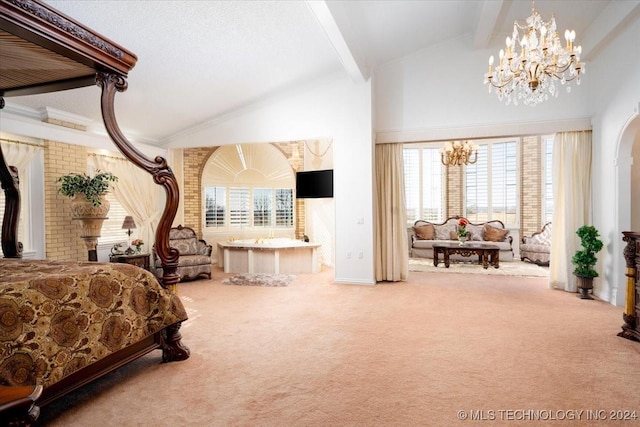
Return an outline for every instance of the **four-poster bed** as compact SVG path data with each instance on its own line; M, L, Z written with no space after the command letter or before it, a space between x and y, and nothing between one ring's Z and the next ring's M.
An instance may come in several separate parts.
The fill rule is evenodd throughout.
M16 236L20 206L17 170L7 165L0 149L0 179L5 195L5 208L2 231L2 247L5 259L0 260L0 346L0 418L28 424L37 417L39 407L155 349L163 349L163 361L183 360L189 357L189 350L181 343L180 326L187 314L174 290L179 278L176 272L179 252L169 246L169 231L178 208L179 192L176 179L163 157L149 159L132 145L119 129L114 112L115 93L126 90L126 77L137 61L134 54L38 0L0 0L0 108L4 108L6 97L64 90L97 84L101 89L101 108L105 127L112 140L126 158L153 176L154 181L166 190L166 204L156 231L155 249L164 273L160 279L137 267L124 264L39 260L21 260L22 247ZM48 337L49 342L39 342L40 335ZM37 331L45 323L48 331Z

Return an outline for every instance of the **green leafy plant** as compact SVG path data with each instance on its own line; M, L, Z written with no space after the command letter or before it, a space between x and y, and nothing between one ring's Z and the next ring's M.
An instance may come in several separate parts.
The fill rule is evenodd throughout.
M108 192L111 182L117 182L118 178L110 172L101 172L98 170L96 175L91 177L86 174L71 173L60 177L56 180L60 185L58 192L64 196L73 197L77 194L84 194L94 207L102 205L101 196Z
M598 253L603 247L603 243L599 238L599 234L597 230L594 226L588 226L584 225L577 230L576 233L580 238L583 249L576 252L572 258L572 263L576 266L573 273L577 276L591 278L599 276L598 272L593 268L597 261L596 253Z

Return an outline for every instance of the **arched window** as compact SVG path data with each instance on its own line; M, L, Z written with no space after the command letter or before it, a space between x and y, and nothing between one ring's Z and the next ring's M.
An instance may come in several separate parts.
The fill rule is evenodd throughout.
M219 147L206 163L202 174L204 221L204 230L219 231L243 227L264 228L294 228L294 202L293 191L295 184L294 172L283 153L271 144L238 144Z

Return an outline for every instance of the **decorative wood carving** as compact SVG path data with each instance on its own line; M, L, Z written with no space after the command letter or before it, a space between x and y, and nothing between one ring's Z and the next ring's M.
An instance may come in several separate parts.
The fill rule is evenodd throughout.
M19 187L19 180L17 167L7 165L1 147L0 148L0 183L5 195L5 204L4 219L2 225L2 250L5 258L22 258L22 245L18 240L17 235L21 202Z
M161 279L163 285L173 290L180 279L177 272L179 253L177 249L170 247L169 242L169 232L177 211L179 200L179 190L175 176L164 158L159 156L151 160L133 146L122 133L116 121L114 110L114 100L116 92L124 92L127 88L127 83L124 77L115 74L99 72L96 79L98 84L102 89L101 104L103 119L108 134L125 157L138 166L152 175L155 183L164 187L166 194L166 204L156 232L155 249L161 261L164 273Z
M7 0L11 3L32 15L46 21L66 33L71 34L75 37L84 41L114 57L121 59L124 57L124 52L119 48L109 43L102 38L97 36L81 26L63 16L58 12L54 12L48 9L43 5L30 0Z
M0 0L0 31L25 42L19 50L20 54L32 59L20 61L11 56L3 57L3 62L16 61L15 68L3 67L3 77L11 77L6 79L1 79L0 95L4 97L48 92L94 85L96 71L106 71L126 76L135 65L138 59L133 53L103 37L89 28L66 16L45 3L37 0ZM43 53L47 53L47 65L41 63ZM3 43L14 43L14 40L3 40ZM28 75L29 79L22 82L23 75ZM33 69L33 63L39 64L39 68ZM69 71L61 74L60 69Z
M628 232L623 232L623 239L627 244L623 252L626 264L626 272L627 282L625 310L623 314L623 321L625 322L622 326L622 331L618 333L618 336L637 341L640 341L640 324L638 320L640 313L640 301L638 300L640 293L640 281L638 276L638 272L640 267L640 233Z

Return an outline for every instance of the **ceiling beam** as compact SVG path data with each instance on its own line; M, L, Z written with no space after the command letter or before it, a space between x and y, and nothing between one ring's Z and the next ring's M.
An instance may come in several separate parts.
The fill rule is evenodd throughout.
M588 31L580 43L582 47L583 51L581 59L585 61L593 60L606 45L617 36L620 31L630 22L637 18L640 14L640 1L635 0L633 1L611 1L602 12L589 27Z
M474 37L474 49L483 49L489 47L489 44L493 35L497 20L501 12L505 2L502 0L485 0L482 5L480 15L477 22Z
M351 51L325 1L310 0L306 0L306 4L314 15L317 21L332 45L338 56L345 70L354 82L363 83L368 79L365 66L361 68Z

